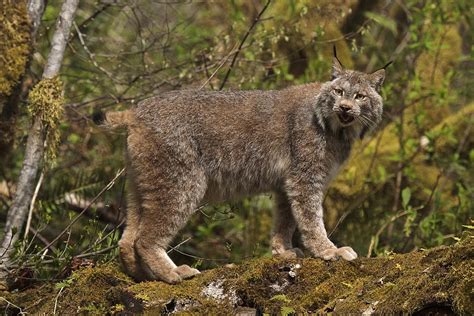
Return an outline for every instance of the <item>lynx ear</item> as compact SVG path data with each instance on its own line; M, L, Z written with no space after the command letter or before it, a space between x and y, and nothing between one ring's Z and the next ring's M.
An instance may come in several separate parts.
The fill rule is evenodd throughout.
M385 70L391 63L392 65L392 60L385 65L385 66L378 70L372 73L368 76L372 86L378 92L380 92L381 88L385 78Z
M381 69L369 74L368 78L370 82L372 87L378 92L380 92L381 88L385 78L385 69Z
M342 65L337 56L336 47L334 44L333 48L333 52L334 54L333 59L332 72L332 76L331 80L333 80L339 77L340 77L343 72L343 65Z

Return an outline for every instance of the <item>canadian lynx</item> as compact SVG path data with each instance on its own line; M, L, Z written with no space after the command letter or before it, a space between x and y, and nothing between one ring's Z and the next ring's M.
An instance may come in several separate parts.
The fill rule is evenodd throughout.
M358 255L349 247L337 247L329 240L324 226L322 202L325 190L349 154L353 143L375 127L381 121L383 106L380 91L385 75L385 67L370 74L344 69L335 54L331 81L300 85L277 91L174 91L147 99L128 111L107 113L107 122L111 127L126 126L128 130L127 149L127 175L130 182L126 227L119 244L122 262L126 272L138 280L160 280L175 284L200 272L186 265L176 266L166 253L169 243L200 205L270 191L275 193L276 203L271 244L273 254L288 257L303 256L302 251L292 246L292 237L297 227L301 234L303 243L311 256L331 260L341 257L346 260L354 260Z

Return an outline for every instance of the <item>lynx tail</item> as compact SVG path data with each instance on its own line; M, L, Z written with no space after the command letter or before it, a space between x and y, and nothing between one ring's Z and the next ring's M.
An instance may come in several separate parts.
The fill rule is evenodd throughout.
M130 123L132 118L132 114L131 111L127 110L126 111L114 112L110 112L105 114L105 119L103 123L107 126L111 128L127 127Z

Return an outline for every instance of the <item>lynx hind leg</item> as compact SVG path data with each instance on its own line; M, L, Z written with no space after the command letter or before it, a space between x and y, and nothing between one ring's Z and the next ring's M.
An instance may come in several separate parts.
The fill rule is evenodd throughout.
M120 241L119 242L120 257L121 263L126 273L132 277L137 281L141 281L147 279L144 272L140 265L139 259L135 251L134 246L139 227L140 212L139 205L139 198L138 193L136 190L136 185L132 175L133 171L129 166L127 174L128 174L128 199L127 204L126 225Z
M298 248L292 248L292 241L293 235L296 229L296 223L292 214L290 204L285 193L280 192L275 194L275 200L274 213L272 237L271 244L272 242L272 255L284 258L291 258L304 257L303 252Z
M141 266L149 280L161 280L171 284L178 283L184 279L200 273L196 270L185 265L177 267L165 251L175 235L186 223L203 197L206 190L206 179L204 173L197 163L191 148L182 143L172 148L168 145L150 142L150 135L144 135L136 142L139 144L137 152L133 151L135 147L131 148L131 159L136 175L136 179L141 199L141 217L135 241L135 250L140 260Z
M189 218L196 208L199 201L203 194L198 188L202 187L193 181L194 188L183 184L179 185L170 182L166 184L162 182L152 189L144 196L142 217L135 244L135 249L140 258L142 264L142 268L146 271L148 279L160 280L173 284L178 283L184 279L189 278L199 273L199 271L186 265L177 267L169 257L166 251L169 243L180 229L185 225Z

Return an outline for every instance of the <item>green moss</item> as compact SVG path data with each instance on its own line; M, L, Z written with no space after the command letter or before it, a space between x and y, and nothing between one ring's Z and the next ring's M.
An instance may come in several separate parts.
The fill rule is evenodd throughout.
M21 76L24 72L30 50L29 46L30 40L30 26L27 11L26 1L3 1L0 10L0 98L10 95L14 86L18 83Z
M53 160L56 156L56 150L59 143L60 137L59 129L60 121L63 111L64 100L62 83L58 77L48 79L43 79L35 85L29 93L28 102L28 109L32 117L40 117L43 123L46 127L48 144L47 149L47 158Z
M133 284L132 280L127 276L121 272L118 266L113 264L107 264L99 267L91 268L86 268L75 272L68 278L68 282L62 282L54 286L54 290L51 290L43 305L32 310L33 313L40 314L52 314L57 299L56 310L62 314L74 314L80 312L96 315L103 315L105 311L116 310L118 307L107 299L110 290L116 287Z
M68 286L58 295L61 287L41 286L27 291L9 295L7 299L31 313L50 314L56 308L57 314L71 314L79 312L91 314L100 314L122 312L153 314L176 312L181 315L188 314L229 315L236 306L254 307L263 313L276 314L293 310L298 314L335 312L342 314L360 314L371 307L378 314L411 314L429 307L444 308L460 314L472 314L474 310L472 288L474 277L474 237L468 236L453 247L440 247L430 250L370 259L362 258L352 262L339 261L328 262L318 259L285 260L265 258L247 261L241 264L204 271L201 275L177 285L169 285L162 282L149 282L135 283L122 273L116 265L110 264L78 271L69 278Z

